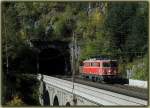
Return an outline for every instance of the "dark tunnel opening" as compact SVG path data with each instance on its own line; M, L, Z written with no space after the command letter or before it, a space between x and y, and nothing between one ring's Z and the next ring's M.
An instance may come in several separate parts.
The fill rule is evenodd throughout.
M70 61L69 57L70 59L69 53L67 53L67 51L62 52L57 49L51 48L46 49L42 50L42 51L39 55L39 72L46 75L69 75L70 69Z

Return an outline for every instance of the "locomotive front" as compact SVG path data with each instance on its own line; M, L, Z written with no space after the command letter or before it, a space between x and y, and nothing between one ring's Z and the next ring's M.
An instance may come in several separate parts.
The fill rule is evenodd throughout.
M107 80L113 80L117 77L118 77L119 74L118 69L118 65L117 60L102 60L102 71L103 75L102 73L104 79Z

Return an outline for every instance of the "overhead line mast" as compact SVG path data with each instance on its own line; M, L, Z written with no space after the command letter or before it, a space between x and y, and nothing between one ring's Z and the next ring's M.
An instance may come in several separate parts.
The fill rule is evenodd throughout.
M72 66L72 76L73 90L72 88L73 96L73 101L75 106L77 102L77 101L76 97L74 93L74 85L75 79L76 65L76 56L75 58L76 51L76 47L77 49L76 44L75 34L73 31L72 44L71 50L72 60L71 64Z

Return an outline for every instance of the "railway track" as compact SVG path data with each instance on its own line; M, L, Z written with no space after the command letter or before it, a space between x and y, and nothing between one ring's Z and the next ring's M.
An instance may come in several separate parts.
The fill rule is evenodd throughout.
M93 82L89 80L81 79L81 78L77 76L76 78L75 76L75 82L78 83L93 87L97 88L102 89L113 92L126 95L129 96L130 96L141 99L148 100L148 89L141 88L137 87L133 87L128 85L112 84L102 83L97 82ZM70 77L56 76L57 77L65 80L72 81L72 78Z
M143 99L137 98L130 96L126 96L128 95L121 94L114 92L102 89L101 89L87 85L79 83L76 83L76 82L80 80L78 78L73 85L72 78L70 77L59 77L49 76L43 75L43 80L45 84L47 89L50 93L48 94L50 94L52 98L51 100L53 100L54 95L55 96L59 96L60 101L61 100L65 100L67 99L67 101L65 101L63 105L66 105L66 102L68 101L72 103L73 99L77 100L76 101L76 104L77 106L88 105L108 106L143 106L147 105L148 101ZM40 77L37 78L40 79ZM55 94L58 93L60 94ZM72 97L75 96L74 98ZM74 105L73 103L72 105Z

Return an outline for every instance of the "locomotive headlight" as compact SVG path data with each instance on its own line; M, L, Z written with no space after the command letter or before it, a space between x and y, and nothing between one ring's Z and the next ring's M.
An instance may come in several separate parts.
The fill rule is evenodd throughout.
M112 70L108 70L109 74L111 71Z

